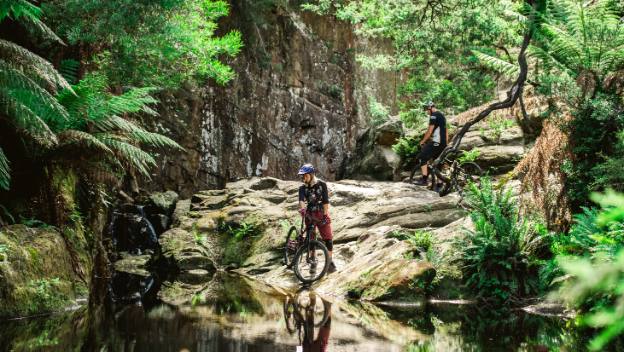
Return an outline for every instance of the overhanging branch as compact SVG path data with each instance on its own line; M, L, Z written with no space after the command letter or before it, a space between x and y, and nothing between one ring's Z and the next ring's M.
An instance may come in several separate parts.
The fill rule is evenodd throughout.
M528 66L526 56L526 50L534 34L533 19L533 13L526 32L525 33L518 57L518 62L520 69L519 75L510 89L507 93L506 99L490 104L486 109L482 111L474 118L462 126L458 133L454 136L449 144L435 161L432 166L434 171L439 175L439 165L449 154L457 151L464 136L470 129L473 126L488 116L494 111L512 107L516 102L522 93L524 85L526 81L528 72Z

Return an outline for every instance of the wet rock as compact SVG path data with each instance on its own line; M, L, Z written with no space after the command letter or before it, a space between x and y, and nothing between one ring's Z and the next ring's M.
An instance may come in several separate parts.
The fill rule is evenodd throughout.
M215 266L211 255L206 247L202 242L206 238L179 228L173 228L162 234L159 240L163 257L171 261L182 271L195 269L210 270L214 270Z
M165 191L167 192L152 193L149 197L151 204L155 207L156 213L162 214L167 216L171 216L174 210L179 197L177 193L173 191Z
M191 204L191 200L189 199L184 199L186 200L181 200L177 202L176 207L172 216L172 226L177 226L181 224L181 222L182 218L186 218L190 209Z
M154 278L149 273L146 275L129 273L120 271L114 273L110 283L110 297L113 302L128 303L138 303L144 300L151 300L155 297L158 286Z

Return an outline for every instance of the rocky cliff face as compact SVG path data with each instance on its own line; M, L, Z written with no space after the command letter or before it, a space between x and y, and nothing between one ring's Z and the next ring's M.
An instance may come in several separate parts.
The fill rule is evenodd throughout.
M392 107L395 89L395 78L393 74L366 71L359 67L355 59L358 49L370 54L389 51L387 45L366 42L354 35L352 26L325 16L319 16L298 10L298 5L279 7L275 5L260 5L254 1L237 1L232 3L232 14L224 25L225 30L236 28L242 32L246 47L233 64L238 77L226 86L187 87L182 91L163 95L161 131L175 138L187 149L183 154L165 156L153 184L178 191L184 197L199 189L224 187L226 181L253 176L270 176L293 180L297 168L304 162L310 162L317 166L322 177L331 180L342 178L359 136L368 126L368 103L371 98Z

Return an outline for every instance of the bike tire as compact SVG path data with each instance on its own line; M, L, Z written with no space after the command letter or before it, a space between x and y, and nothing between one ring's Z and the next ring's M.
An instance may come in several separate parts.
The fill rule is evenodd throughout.
M287 234L283 249L283 260L286 267L291 268L297 250L299 246L298 245L297 240L300 236L299 231L296 226L291 226Z
M481 167L477 164L473 162L466 162L460 166L460 171L458 177L458 187L462 187L457 191L461 192L465 186L466 186L470 183L478 183L480 178L483 173Z
M409 177L409 182L410 184L413 183L414 179L414 176L419 169L420 171L420 167L419 163L416 163L416 165L412 170Z
M315 240L310 240L309 246L304 245L300 247L295 255L294 260L293 269L296 276L303 284L310 284L322 278L326 273L329 267L330 260L328 251L326 247L322 242ZM319 269L318 262L316 269L312 270L307 260L310 256L310 252L313 252L315 256L322 255L324 259L323 265Z
M461 169L457 178L457 189L459 197L458 205L465 210L470 211L468 204L464 200L464 193L466 187L471 183L479 184L480 177L483 175L482 169L476 163L468 162L461 165Z

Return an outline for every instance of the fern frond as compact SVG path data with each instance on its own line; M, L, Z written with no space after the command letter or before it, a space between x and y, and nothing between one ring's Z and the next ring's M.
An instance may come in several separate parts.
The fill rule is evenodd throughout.
M569 66L581 64L584 62L583 48L576 38L567 33L563 29L550 25L544 24L542 27L549 37L552 45L551 49L557 60L572 69L575 68Z
M47 123L28 106L13 97L5 88L0 86L0 107L2 108L2 112L11 118L11 122L16 126L32 136L35 140L44 145L50 146L57 142L56 136L50 129Z
M109 132L120 131L127 132L131 133L137 130L144 130L130 121L115 115L113 115L107 118L94 121L93 126L97 131L102 132Z
M150 146L155 147L163 148L168 147L180 150L184 150L185 149L175 141L166 136L159 134L143 130L141 131L135 131L131 134L134 139L142 143Z
M601 60L600 65L603 70L608 71L611 69L618 69L624 67L624 47L620 47L618 48L614 48L608 51L602 56Z
M29 31L31 32L35 31L37 35L43 39L51 40L60 44L65 45L62 39L50 28L44 23L40 20L35 18L27 17L22 20L26 26Z
M80 66L80 62L76 60L70 59L65 59L60 62L59 70L58 70L61 75L65 78L65 80L71 84L75 84L78 83L78 73Z
M118 136L107 134L97 134L96 137L110 148L114 152L118 159L125 161L127 165L135 168L142 174L149 177L149 173L148 171L149 167L157 165L155 159L148 153L133 145L121 140Z
M95 129L101 132L112 132L116 131L127 132L126 136L146 145L154 147L169 147L180 150L185 150L177 142L161 134L150 132L137 125L130 121L118 116L112 116L109 118L97 121L93 124Z
M48 61L26 49L16 44L0 38L0 58L4 61L6 66L16 66L20 67L22 71L33 74L39 79L48 83L51 87L55 88L59 87L65 89L72 90L71 86L65 79Z
M516 77L519 72L519 67L506 61L501 59L484 53L476 50L472 50L472 52L483 65L504 75L507 77L512 78Z
M101 183L112 185L118 183L120 178L124 174L120 171L124 169L119 163L112 165L108 162L98 161L87 161L78 163L74 166L78 171L81 176L92 182ZM113 167L119 168L117 170Z
M113 151L105 144L93 135L89 133L81 131L75 130L66 130L58 134L59 144L59 148L67 146L73 145L77 146L81 148L93 149L104 153L108 153L113 154Z
M156 116L157 112L149 107L149 105L159 102L149 94L156 90L156 88L150 87L144 87L142 88L133 88L121 95L112 96L108 102L109 105L113 114L118 115L129 113L134 113L143 112L151 115Z
M4 153L1 147L0 148L0 189L8 190L10 186L10 163L8 159Z
M573 72L566 66L561 63L549 53L545 50L539 47L530 45L527 49L527 56L540 60L544 66L546 70L556 69L558 71L566 74L572 76Z

